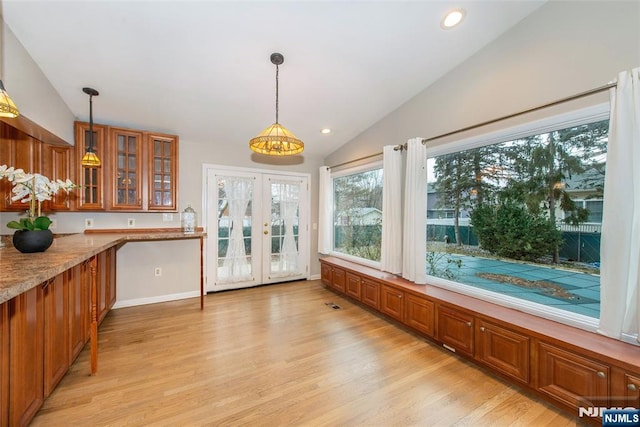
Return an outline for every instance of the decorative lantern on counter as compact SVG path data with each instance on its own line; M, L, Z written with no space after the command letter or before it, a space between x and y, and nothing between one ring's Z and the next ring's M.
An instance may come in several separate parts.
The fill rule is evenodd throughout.
M195 211L189 204L182 213L182 229L185 234L190 233L194 233L195 231L197 220Z

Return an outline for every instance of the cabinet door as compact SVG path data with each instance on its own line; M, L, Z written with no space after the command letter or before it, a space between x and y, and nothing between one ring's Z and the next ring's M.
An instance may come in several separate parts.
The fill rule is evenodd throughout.
M360 300L361 298L361 281L360 276L349 272L347 273L346 288L345 286L346 294L355 299Z
M77 183L72 165L73 155L71 147L56 146L48 144L42 144L42 166L43 174L52 180L59 179L63 181L69 179L73 182ZM76 189L68 193L62 190L52 197L52 200L43 203L43 210L50 211L67 211L72 209L71 202L76 199L76 194L81 189Z
M106 126L93 124L93 147L103 166L95 168L86 168L81 165L82 158L89 147L90 141L89 124L82 122L75 122L75 154L76 179L75 183L82 187L77 190L77 202L76 207L80 210L102 210L105 208L104 197L105 171L108 171L109 160L106 154Z
M88 268L85 262L70 269L66 272L68 284L68 305L69 309L68 322L68 345L69 364L70 366L82 350L88 338L87 329L88 329L89 301L89 281Z
M435 305L432 301L414 295L408 294L405 300L405 308L406 312L405 319L405 324L410 327L415 329L425 334L430 337L433 337L434 333L434 328Z
M43 290L44 304L44 398L48 397L69 368L68 319L68 290L67 273L62 273L46 283Z
M404 315L404 292L383 284L380 289L380 311L385 314L399 321L403 321Z
M107 308L110 310L116 302L116 262L117 256L116 251L116 247L112 247L106 251L107 253L107 266L108 270L107 293L108 297L107 300Z
M8 425L9 383L9 302L0 304L0 427L4 427Z
M377 282L363 277L361 285L361 298L362 302L378 310L380 306L380 284Z
M109 310L108 303L109 297L108 293L109 287L109 274L108 251L103 251L97 255L97 313L98 323L101 323Z
M41 143L28 135L9 126L4 123L0 123L0 165L5 164L29 173L41 173ZM27 205L19 201L11 202L12 192L12 183L3 178L0 182L0 206L5 210L23 211L27 209Z
M43 331L43 302L41 286L36 286L9 301L10 342L9 346L10 350L9 401L9 425L27 425L42 405L44 397L43 390L43 344L44 340Z
M471 315L440 305L439 304L437 319L437 334L438 338L445 346L449 350L473 356L474 350L474 319Z
M332 267L332 282L333 288L340 291L344 293L346 288L346 271L340 268Z
M538 345L538 364L537 387L539 391L561 402L571 408L587 408L605 406L609 407L609 386L610 368L602 363L574 354L541 341Z
M640 408L640 375L633 374L625 372L622 383L623 388L623 392L620 394L625 397L623 398L624 405L618 405L622 402L612 401L611 404L613 406L620 406L629 407Z
M331 266L325 263L321 263L321 281L327 286L331 286L331 285L332 275L331 277L332 268Z
M529 356L530 352L529 337L517 333L483 320L478 320L477 347L477 358L481 361L508 376L522 382L529 383L529 365L530 361Z
M111 166L109 175L110 185L112 189L109 208L113 210L143 210L143 196L142 192L144 175L142 171L143 145L143 133L137 131L115 128L109 128L110 150L110 161Z
M155 134L147 134L148 148L149 158L147 167L149 176L148 177L149 186L148 191L149 198L148 205L148 210L177 210L177 204L176 199L177 177L178 149L178 138L175 136Z

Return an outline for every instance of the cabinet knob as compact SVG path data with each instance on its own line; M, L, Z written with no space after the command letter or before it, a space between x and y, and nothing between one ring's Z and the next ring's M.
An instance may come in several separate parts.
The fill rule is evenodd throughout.
M638 386L637 388L636 384L631 383L627 384L627 386L628 390L633 391L638 391Z
M402 294L399 294L398 297L399 298L401 299L402 298Z
M468 321L470 322L466 322L466 324L469 328L470 327L472 326L472 322Z
M480 331L483 332L485 331L485 327L480 327Z
M603 372L602 371L598 371L597 374L598 377L601 378L606 378L606 374Z

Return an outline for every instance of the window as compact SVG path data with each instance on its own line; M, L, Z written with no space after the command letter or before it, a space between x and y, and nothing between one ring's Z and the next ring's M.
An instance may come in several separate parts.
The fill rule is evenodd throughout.
M586 123L558 125L541 131L519 132L517 136L491 143L475 141L475 148L437 153L428 162L427 251L427 274L446 286L492 296L488 298L516 302L512 305L541 305L598 320L600 312L599 248L609 120L592 120Z
M367 167L339 172L332 175L333 189L333 249L335 253L372 262L379 262L381 258L382 200L382 194L383 176L380 164L374 164Z

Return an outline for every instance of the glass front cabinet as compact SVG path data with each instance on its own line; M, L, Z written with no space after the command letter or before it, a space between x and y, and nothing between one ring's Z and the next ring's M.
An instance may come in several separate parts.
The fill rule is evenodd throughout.
M94 146L102 164L102 168L81 168L77 171L81 177L82 193L78 205L79 209L117 211L177 211L178 137L174 135L159 134L138 130L94 125ZM88 139L88 124L76 121L76 143L78 148L85 145L80 138ZM84 153L77 152L78 163Z

